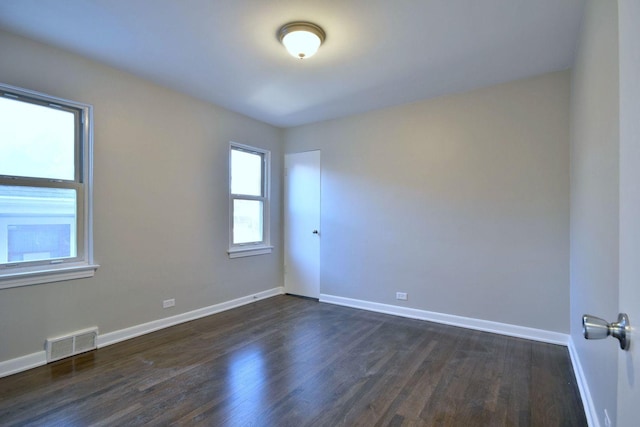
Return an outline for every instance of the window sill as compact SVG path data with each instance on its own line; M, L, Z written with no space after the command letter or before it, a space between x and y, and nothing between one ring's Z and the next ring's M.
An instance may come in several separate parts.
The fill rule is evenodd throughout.
M229 258L235 258L252 256L268 254L272 253L273 246L255 246L251 247L243 247L233 248L228 250Z
M7 273L6 270L0 275L0 289L3 289L40 284L84 278L93 277L99 265L93 264L83 264L56 268L42 269L35 271L24 271Z

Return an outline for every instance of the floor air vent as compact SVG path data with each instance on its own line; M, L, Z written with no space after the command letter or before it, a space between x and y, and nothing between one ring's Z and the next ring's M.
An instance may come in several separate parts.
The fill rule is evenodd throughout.
M75 333L69 335L46 340L46 344L47 362L52 362L97 348L97 340L98 328L93 328L75 332Z

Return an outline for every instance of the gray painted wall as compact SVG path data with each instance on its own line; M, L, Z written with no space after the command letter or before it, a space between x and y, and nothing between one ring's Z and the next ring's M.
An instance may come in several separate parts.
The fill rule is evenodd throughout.
M282 285L282 264L280 216L282 153L282 130L186 96L72 54L0 31L0 82L94 105L95 137L94 219L95 259L100 266L94 278L0 290L0 362L43 350L44 339L98 325L102 334L248 295ZM276 249L273 254L229 260L226 251L228 247L228 144L231 140L272 150L272 240ZM176 298L176 307L163 310L161 304L167 298Z
M569 329L569 120L570 72L559 72L461 94L285 130L286 153L322 149L322 206L321 293L566 333ZM409 292L407 303L395 300L395 291Z
M586 313L604 317L611 321L617 318L618 309L619 195L619 116L618 41L617 2L592 0L587 3L583 17L582 30L572 77L571 124L571 336L586 377L595 409L602 425L604 425L604 410L607 409L615 425L617 379L616 374L618 347L607 341L586 341L582 336L581 316Z
M283 131L57 49L0 32L0 48L14 60L0 62L0 81L95 105L95 260L102 265L94 278L0 291L0 339L13 345L0 347L0 361L42 350L45 338L96 325L105 333L269 289L282 284L280 237L281 140L285 139L287 152L322 149L322 293L567 333L569 329L569 72L560 72L465 93ZM227 259L227 145L232 140L273 150L272 237L277 250L273 255L231 260ZM175 309L162 310L162 299L177 298ZM396 291L408 292L409 300L404 304L394 298Z

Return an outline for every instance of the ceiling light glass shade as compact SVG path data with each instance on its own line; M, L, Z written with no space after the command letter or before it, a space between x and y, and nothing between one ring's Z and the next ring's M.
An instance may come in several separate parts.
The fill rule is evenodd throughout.
M279 32L279 38L289 53L296 58L303 59L313 56L318 50L325 38L325 34L321 27L314 24L305 22L293 22L282 27Z
M304 31L295 31L284 36L282 42L289 53L293 56L300 59L312 57L317 51L321 43L320 38L316 35L312 33Z

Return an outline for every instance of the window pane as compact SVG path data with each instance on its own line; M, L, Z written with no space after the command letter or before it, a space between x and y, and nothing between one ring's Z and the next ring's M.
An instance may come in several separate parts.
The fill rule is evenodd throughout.
M0 159L0 175L57 179L62 180L75 180L75 115L71 112L6 98L0 98L0 151L2 155Z
M0 263L4 263L65 258L77 256L76 232L76 207L77 201L76 190L72 189L26 187L10 186L0 186Z
M255 196L262 196L262 173L263 155L232 149L231 152L231 193Z
M233 200L233 244L254 243L263 241L263 202L251 200Z

